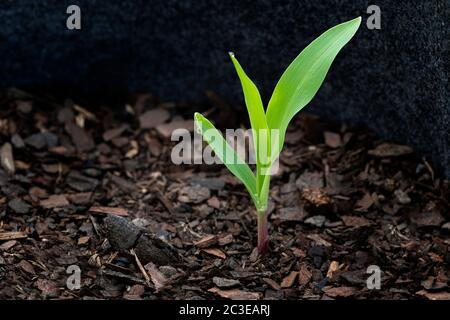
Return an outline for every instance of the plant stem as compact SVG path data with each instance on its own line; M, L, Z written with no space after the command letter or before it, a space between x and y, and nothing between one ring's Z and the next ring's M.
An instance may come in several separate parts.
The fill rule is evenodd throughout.
M258 253L262 255L267 253L268 251L269 238L268 235L268 226L267 215L266 210L258 210L257 213L257 219L258 241L258 246L257 244Z

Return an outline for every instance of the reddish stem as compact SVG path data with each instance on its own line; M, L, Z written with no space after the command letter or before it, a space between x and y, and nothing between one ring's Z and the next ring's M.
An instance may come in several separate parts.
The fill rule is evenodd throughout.
M258 211L257 214L257 221L258 239L258 243L257 250L258 248L258 253L262 255L266 254L268 251L269 238L268 233L268 226L267 215L265 211Z

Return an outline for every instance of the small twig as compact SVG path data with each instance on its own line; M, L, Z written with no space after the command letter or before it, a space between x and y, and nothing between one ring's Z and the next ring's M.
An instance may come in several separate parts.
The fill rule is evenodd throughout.
M241 216L240 221L240 222L244 230L247 234L250 239L250 241L253 241L253 237L251 232L248 229L244 222L243 218Z
M175 213L173 209L173 207L165 196L158 190L154 190L159 201L161 202L171 215L174 215Z
M434 182L435 178L434 171L428 161L424 158L422 158L423 161L425 165L429 172L430 172L432 181Z
M27 234L24 232L16 232L12 231L14 232L0 232L0 240L4 241L9 240L15 240L27 238Z
M141 272L144 277L146 283L148 287L152 287L151 284L151 280L149 276L142 265L142 264L139 259L134 250L135 249L131 249L130 251L135 258L136 263Z

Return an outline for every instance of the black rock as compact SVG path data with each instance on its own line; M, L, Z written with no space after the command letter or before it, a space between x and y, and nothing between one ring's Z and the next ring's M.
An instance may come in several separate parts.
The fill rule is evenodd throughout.
M448 129L450 116L449 63L450 9L444 0L412 2L388 0L379 4L381 11L381 30L369 30L366 26L368 5L372 4L365 0L344 1L326 0L322 1L290 0L285 1L157 0L149 2L144 0L126 1L113 0L107 2L80 0L75 3L81 8L81 30L68 30L65 25L67 1L43 0L38 2L1 1L0 10L2 45L0 49L0 87L20 86L53 85L71 92L92 93L107 92L111 98L123 95L129 90L149 90L163 99L203 99L205 90L209 89L233 103L243 103L240 85L227 52L233 50L246 71L261 89L263 100L267 101L281 73L297 54L313 39L330 27L359 15L363 17L362 26L355 37L338 56L318 94L306 110L340 121L366 125L383 137L397 142L414 146L433 160L450 177L450 133Z
M117 216L111 215L104 219L106 227L106 235L113 248L120 251L124 251L134 249L141 262L145 264L149 262L152 262L159 265L169 265L180 262L180 256L176 249L156 236L156 235L136 226L124 218Z
M111 216L106 217L104 221L106 226L108 239L113 248L117 250L125 250L132 249L143 230L136 226L125 219L114 215L109 215Z

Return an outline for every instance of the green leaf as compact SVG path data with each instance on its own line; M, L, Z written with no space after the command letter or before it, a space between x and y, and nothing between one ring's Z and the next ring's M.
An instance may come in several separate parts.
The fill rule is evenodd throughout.
M269 102L266 114L267 124L270 129L280 129L278 141L272 141L272 162L279 154L283 146L285 133L288 125L293 116L310 102L320 87L333 61L339 52L354 35L358 29L361 22L361 17L360 17L338 25L326 31L305 48L288 67L283 74L276 86Z
M256 86L249 77L248 77L233 53L231 51L229 54L241 82L242 87L252 130L253 138L253 142L257 167L256 179L257 191L261 189L264 177L265 168L270 167L270 161L269 157L270 151L270 137L263 105L259 92Z
M208 143L217 156L230 171L233 174L244 184L256 204L258 200L255 177L249 166L239 157L235 151L225 140L219 130L217 130L211 122L199 113L194 113L194 122L197 129L202 135L204 140Z

